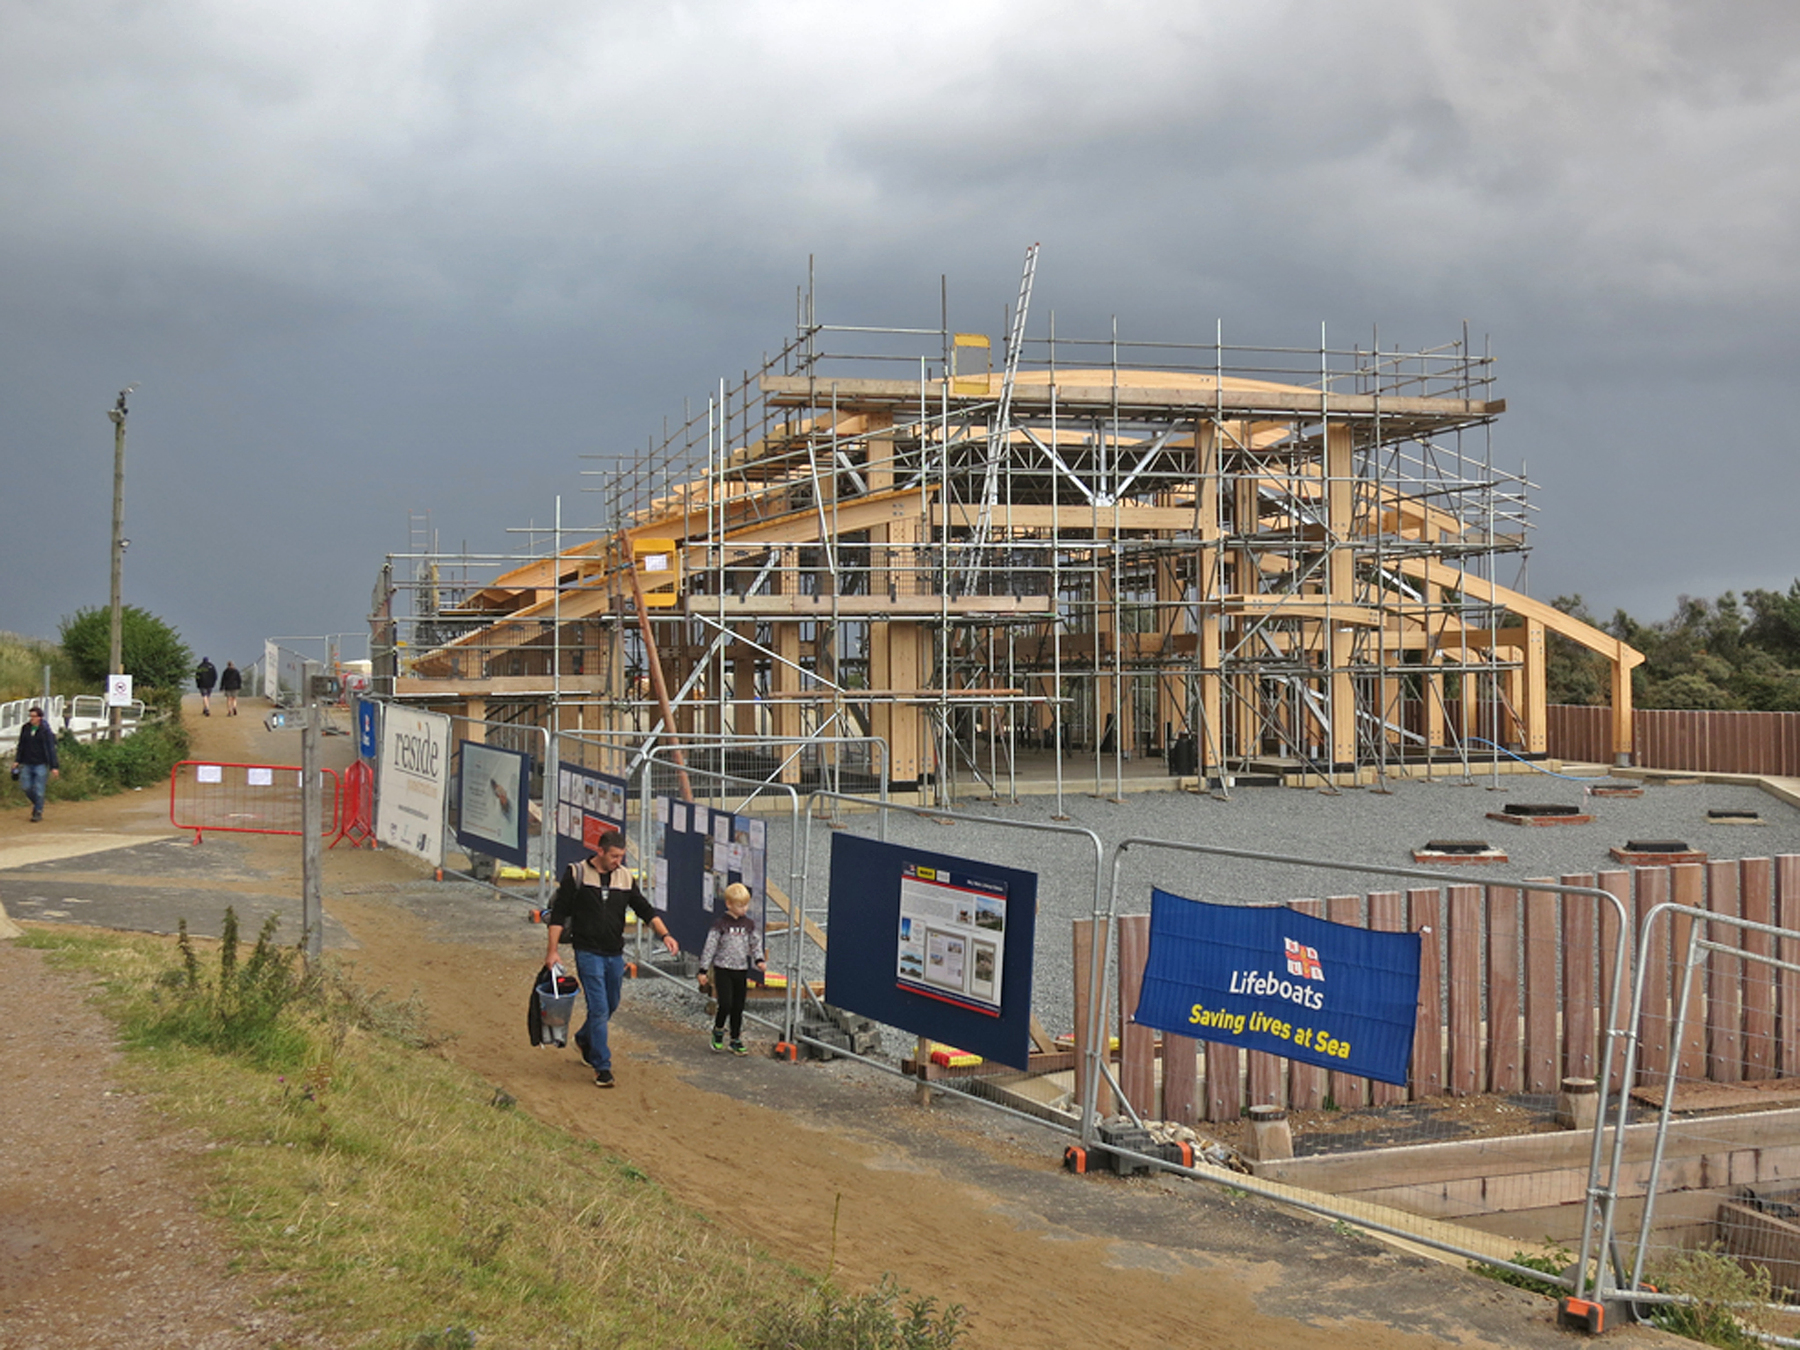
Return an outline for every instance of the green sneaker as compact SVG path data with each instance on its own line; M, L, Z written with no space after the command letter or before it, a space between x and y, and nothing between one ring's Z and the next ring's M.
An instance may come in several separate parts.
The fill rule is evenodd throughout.
M715 1052L723 1051L725 1047L724 1038L724 1033L722 1028L714 1028L711 1035L711 1049Z
M731 1053L735 1055L742 1056L748 1055L749 1051L746 1045L740 1040L733 1040L730 1044Z

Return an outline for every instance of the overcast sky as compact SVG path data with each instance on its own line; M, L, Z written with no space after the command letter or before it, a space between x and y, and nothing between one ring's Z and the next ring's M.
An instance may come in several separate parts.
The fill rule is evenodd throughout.
M428 513L443 548L520 548L514 527L600 519L589 457L627 452L792 333L795 289L816 255L821 320L936 327L940 274L948 277L953 326L998 333L1027 244L1042 241L1031 328L1126 335L1291 344L1368 340L1430 346L1471 330L1500 357L1495 460L1541 483L1529 589L1662 618L1680 594L1787 585L1800 574L1796 522L1800 6L1787 1L1521 0L1486 7L1419 0L1222 3L684 3L157 0L0 0L0 458L8 483L0 628L52 637L63 615L107 600L113 397L130 381L125 598L163 616L214 661L256 659L265 635L362 633L382 556L407 549L409 512Z

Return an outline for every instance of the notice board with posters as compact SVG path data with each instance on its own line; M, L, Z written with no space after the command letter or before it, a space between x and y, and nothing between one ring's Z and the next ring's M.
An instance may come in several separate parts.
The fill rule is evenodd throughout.
M761 818L659 796L653 800L651 884L644 888L678 942L698 953L715 918L724 911L723 891L729 884L742 883L751 891L751 911L760 929L765 915L767 856L767 822Z
M628 790L625 780L564 763L558 769L555 829L555 865L558 880L570 866L591 856L597 850L599 837L610 830L624 831Z
M1419 933L1370 931L1279 907L1251 908L1192 901L1158 889L1153 890L1148 958L1135 1022L1166 1032L1267 1053L1389 1083L1405 1084L1410 1063L1419 992L1421 940Z
M464 739L459 744L459 784L456 838L466 852L487 854L521 867L529 864L528 850L530 759L529 755Z
M1026 1068L1029 1051L1033 952L1035 939L1037 873L842 833L832 837L829 900L830 943L826 955L826 1002L1012 1067Z

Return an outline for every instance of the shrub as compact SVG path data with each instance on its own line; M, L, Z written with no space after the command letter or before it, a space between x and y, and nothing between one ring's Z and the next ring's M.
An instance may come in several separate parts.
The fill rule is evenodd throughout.
M122 668L147 690L183 690L190 679L195 663L192 653L172 626L141 608L127 605L121 609ZM110 607L85 607L61 622L61 644L81 677L99 686L110 672Z
M1681 1251L1669 1256L1650 1277L1650 1282L1663 1292L1688 1296L1693 1302L1655 1306L1649 1320L1658 1328L1728 1350L1755 1350L1763 1344L1759 1336L1764 1308L1773 1298L1771 1274L1766 1267L1745 1268L1716 1245Z
M800 1304L776 1307L764 1314L750 1343L754 1350L951 1350L960 1344L967 1329L965 1308L951 1304L940 1311L932 1297L905 1298L908 1292L886 1274L876 1286L859 1297L845 1295L828 1282L820 1286L813 1297Z
M179 923L177 946L182 963L162 973L152 1005L128 1027L128 1040L140 1046L179 1044L216 1053L243 1055L263 1067L293 1067L304 1058L310 1042L306 1031L287 1015L304 1003L313 985L296 948L278 948L272 940L280 919L273 915L264 923L248 958L240 964L238 919L233 907L225 908L216 977L203 973L184 918Z
M1470 1262L1470 1269L1475 1273L1498 1282L1557 1299L1567 1292L1567 1287L1559 1278L1576 1262L1576 1254L1565 1246L1546 1238L1543 1248L1539 1252L1514 1251L1509 1259L1512 1265L1543 1272L1545 1276L1554 1278L1537 1279L1505 1266L1484 1262Z

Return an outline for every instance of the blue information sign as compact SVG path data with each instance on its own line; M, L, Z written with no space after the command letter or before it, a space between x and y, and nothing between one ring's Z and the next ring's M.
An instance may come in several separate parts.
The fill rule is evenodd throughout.
M846 834L832 836L829 901L830 940L826 960L826 999L830 1003L1011 1067L1028 1066L1037 877L1035 873Z
M1418 933L1377 932L1335 923L1284 908L1248 908L1191 901L1158 889L1153 891L1149 954L1135 1022L1164 1031L1266 1053L1395 1084L1407 1082L1418 1004L1421 939Z

